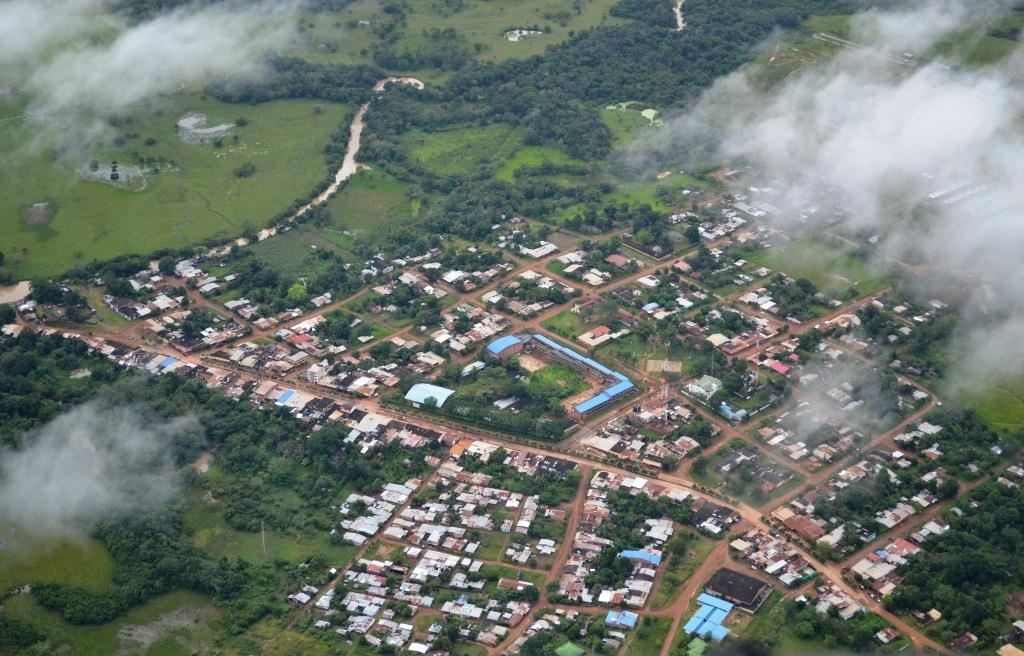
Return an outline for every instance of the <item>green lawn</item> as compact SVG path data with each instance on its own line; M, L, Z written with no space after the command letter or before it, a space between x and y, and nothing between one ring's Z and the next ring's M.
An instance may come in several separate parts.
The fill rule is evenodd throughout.
M685 541L687 545L686 555L680 563L670 556L666 571L662 580L655 592L652 602L652 609L657 610L671 606L692 574L697 569L714 547L714 541L696 532L686 530L678 532L673 538L671 542Z
M151 656L172 656L211 652L216 635L209 625L219 614L206 597L188 592L174 592L156 598L130 611L114 622L97 626L76 626L63 621L59 616L40 607L31 595L17 595L8 599L4 605L4 612L13 618L25 621L35 626L49 637L45 653L67 653L76 656L108 656L115 653L144 654Z
M565 398L586 390L588 385L584 377L577 371L561 363L551 362L541 369L529 375L527 384L529 388L535 384L548 388L557 389L559 398Z
M294 100L274 101L255 106L226 104L204 96L179 94L160 99L158 105L136 107L129 116L133 123L119 129L139 135L117 148L108 140L104 146L56 160L33 145L43 127L21 120L0 122L0 146L8 164L0 178L0 242L7 257L6 268L14 278L55 275L75 265L128 253L146 253L162 247L181 247L216 236L235 236L248 227L261 227L274 215L288 208L297 197L304 196L328 174L322 150L326 137L348 119L349 109L341 105ZM161 157L176 162L178 168L147 176L147 187L142 191L129 191L80 179L73 168L95 158L106 169L114 159L125 166L134 162L133 151L145 157ZM240 139L225 138L223 146L185 144L176 134L176 120L189 111L206 113L210 126L245 118L249 124L230 131ZM24 208L39 202L49 202L53 211L46 223L28 224ZM237 178L233 171L246 161L254 164L257 170L250 178ZM5 116L21 108L2 107ZM144 145L147 138L157 139L154 145ZM314 112L314 105L321 105L321 113Z
M473 173L486 166L499 166L519 148L522 138L521 130L506 124L493 124L480 127L464 127L438 132L429 133L418 130L411 130L402 135L402 143L409 152L412 160L436 174L453 176Z
M573 313L569 310L565 310L542 322L543 327L572 342L579 335L589 330L589 326L583 322L580 314Z
M842 291L852 286L858 290L859 295L865 295L883 288L892 281L888 275L874 268L862 259L842 249L808 238L782 246L776 246L756 252L748 259L757 266L764 266L776 272L783 272L794 278L807 278L820 290L826 293L830 290Z

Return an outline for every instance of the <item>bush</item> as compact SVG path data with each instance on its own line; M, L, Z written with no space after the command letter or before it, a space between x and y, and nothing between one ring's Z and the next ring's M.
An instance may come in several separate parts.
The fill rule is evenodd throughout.
M234 173L236 177L241 178L247 178L252 176L256 171L255 165L251 162L247 162L235 169Z

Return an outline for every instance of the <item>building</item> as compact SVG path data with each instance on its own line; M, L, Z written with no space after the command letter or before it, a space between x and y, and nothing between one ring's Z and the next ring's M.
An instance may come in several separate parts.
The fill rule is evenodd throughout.
M717 392L721 390L723 385L722 381L709 375L705 375L699 379L690 382L685 386L685 391L690 395L706 402L712 398Z
M519 353L524 349L525 341L516 336L508 335L497 339L489 344L486 348L489 355L503 359Z
M406 394L405 399L413 404L413 406L418 408L425 404L428 399L434 399L434 407L442 407L449 397L454 394L454 390L435 385L424 383L420 383L412 386Z
M720 568L711 578L705 587L708 592L727 601L744 610L751 612L756 612L771 593L772 589L770 585L757 578L726 568Z

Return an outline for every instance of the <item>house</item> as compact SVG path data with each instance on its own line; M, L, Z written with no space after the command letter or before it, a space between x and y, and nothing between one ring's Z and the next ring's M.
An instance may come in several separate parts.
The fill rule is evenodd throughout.
M721 390L723 385L722 381L709 375L705 375L699 379L689 382L684 389L687 393L704 401L710 400L717 392Z
M622 255L617 253L614 253L604 258L605 262L614 266L618 268L623 268L627 267L629 263L629 259Z

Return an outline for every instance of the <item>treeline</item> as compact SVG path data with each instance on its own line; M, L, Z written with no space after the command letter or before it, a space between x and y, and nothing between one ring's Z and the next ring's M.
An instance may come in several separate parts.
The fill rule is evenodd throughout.
M347 66L315 63L299 58L271 55L267 60L268 73L256 79L247 80L225 79L209 84L206 89L208 93L226 102L239 103L258 103L281 98L309 98L342 103L359 104L367 101L372 93L372 86L385 75L374 67L363 65Z

